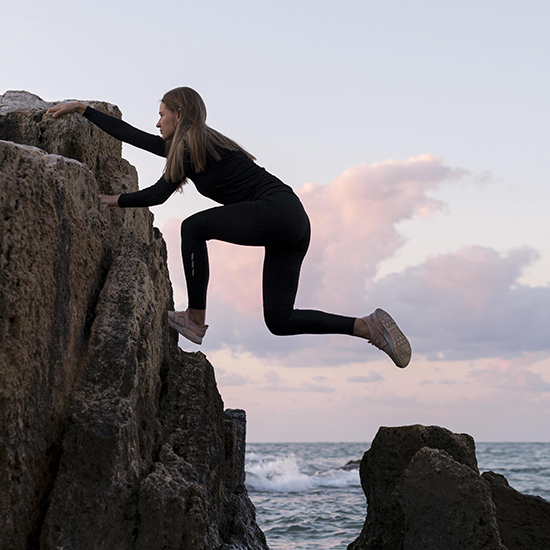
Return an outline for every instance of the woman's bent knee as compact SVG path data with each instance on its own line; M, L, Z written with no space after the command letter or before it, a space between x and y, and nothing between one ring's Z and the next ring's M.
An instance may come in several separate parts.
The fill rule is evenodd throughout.
M181 237L184 238L193 235L195 227L195 222L192 218L194 216L190 216L182 221L181 226Z
M288 330L288 321L293 310L288 311L286 310L264 310L264 320L267 327L270 332L275 335L279 336L283 336L291 334Z

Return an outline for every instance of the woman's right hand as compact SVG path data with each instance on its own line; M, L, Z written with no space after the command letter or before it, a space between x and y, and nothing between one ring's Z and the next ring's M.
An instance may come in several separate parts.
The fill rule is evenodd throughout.
M101 205L106 205L110 207L115 207L119 206L118 204L118 200L120 196L120 194L116 195L99 195Z
M86 109L86 105L80 102L74 101L72 102L61 103L47 110L46 114L52 114L53 118L57 118L64 115L74 113L83 114Z

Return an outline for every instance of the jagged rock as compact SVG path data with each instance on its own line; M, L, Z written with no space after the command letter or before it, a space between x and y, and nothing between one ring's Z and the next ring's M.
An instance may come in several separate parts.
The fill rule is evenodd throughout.
M137 176L135 169L125 160L121 158L122 143L107 135L80 115L72 114L56 119L46 114L46 110L57 102L46 102L37 96L23 91L9 91L0 96L0 139L39 148L48 153L79 161L92 171L103 192L107 194L114 194L136 190ZM122 117L119 108L106 102L88 101L91 106L118 118Z
M491 490L492 499L496 506L496 517L501 538L508 550L550 550L550 502L540 497L532 495L525 495L512 488L504 476L490 471L482 474L483 479Z
M443 428L416 425L393 428L381 427L369 450L364 454L360 467L361 481L368 503L366 522L360 536L348 546L348 550L477 550L540 550L550 548L550 504L539 497L522 495L510 487L504 477L491 472L479 475L473 438L466 434L455 434Z
M133 549L267 549L264 536L255 523L255 513L244 486L245 412L224 412L211 365L201 353L185 353L177 347L177 336L168 329L165 311L173 306L164 242L148 209L111 209L99 206L97 195L138 189L136 171L120 157L120 145L81 117L69 116L56 120L44 115L49 104L27 92L8 92L0 97L0 220L0 549L128 550ZM119 116L117 108L96 101L93 106Z
M396 512L394 518L402 518L398 525L394 520L395 530L393 534L396 545L391 548L398 548L398 542L406 549L439 550L443 548L447 550L506 550L500 539L495 514L495 507L491 499L490 491L477 473L469 467L455 461L444 451L424 447L416 453L401 476L392 496L393 508Z
M473 439L465 434L458 435L440 427L415 425L393 428L381 427L373 441L369 450L364 454L360 467L361 484L367 498L368 506L366 522L362 532L357 540L348 546L350 550L379 549L393 550L399 546L392 546L404 536L402 521L396 518L392 495L401 476L417 452L424 447L443 449L456 461L469 467L477 473L477 461L475 455L475 445ZM401 525L397 532L394 530Z

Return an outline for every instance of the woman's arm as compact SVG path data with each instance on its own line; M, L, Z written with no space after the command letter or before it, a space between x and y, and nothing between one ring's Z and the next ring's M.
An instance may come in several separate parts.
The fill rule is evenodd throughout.
M156 184L145 189L136 192L116 195L99 195L102 205L106 205L110 207L120 206L121 207L146 207L153 206L164 203L179 186L179 183L175 184L168 183L163 176Z
M108 115L89 106L88 105L82 115L89 120L105 132L119 140L150 152L159 156L166 157L166 149L165 142L160 136L151 134L138 129L123 121L115 117Z
M182 182L170 183L163 177L154 185L142 190L136 192L119 195L117 199L117 205L124 208L127 207L146 207L153 206L164 203L176 190Z
M68 114L77 113L82 115L108 134L117 139L148 151L159 156L166 157L165 141L159 136L142 131L119 119L101 112L80 102L69 102L60 104L48 109L47 113L52 115L55 118Z

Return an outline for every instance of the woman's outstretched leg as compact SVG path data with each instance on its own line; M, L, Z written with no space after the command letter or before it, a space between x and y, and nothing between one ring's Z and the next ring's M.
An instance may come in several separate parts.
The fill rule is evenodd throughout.
M310 233L309 221L301 204L295 196L288 194L280 194L266 199L218 207L195 214L182 223L182 254L188 290L189 308L186 312L180 312L182 322L189 322L192 330L206 331L205 318L206 298L209 275L207 240L214 239L236 244L265 247L263 278L264 318L269 331L277 335L308 334L346 334L364 338L389 355L398 366L403 367L410 361L410 344L390 316L381 310L361 319L313 310L294 309L301 267L309 245Z
M307 249L307 242L291 250L266 248L263 285L264 295L264 316L267 327L275 335L314 334L348 334L366 339L372 344L386 353L399 368L407 367L411 357L411 348L407 339L389 314L380 309L363 318L356 318L337 315L316 310L302 310L294 308L301 265Z
M285 248L273 247L266 247L263 272L263 297L264 319L269 330L274 334L280 336L303 334L343 334L352 335L356 318L338 315L316 310L310 310L294 309L301 267L304 258L309 244L309 233L301 241L292 247Z

